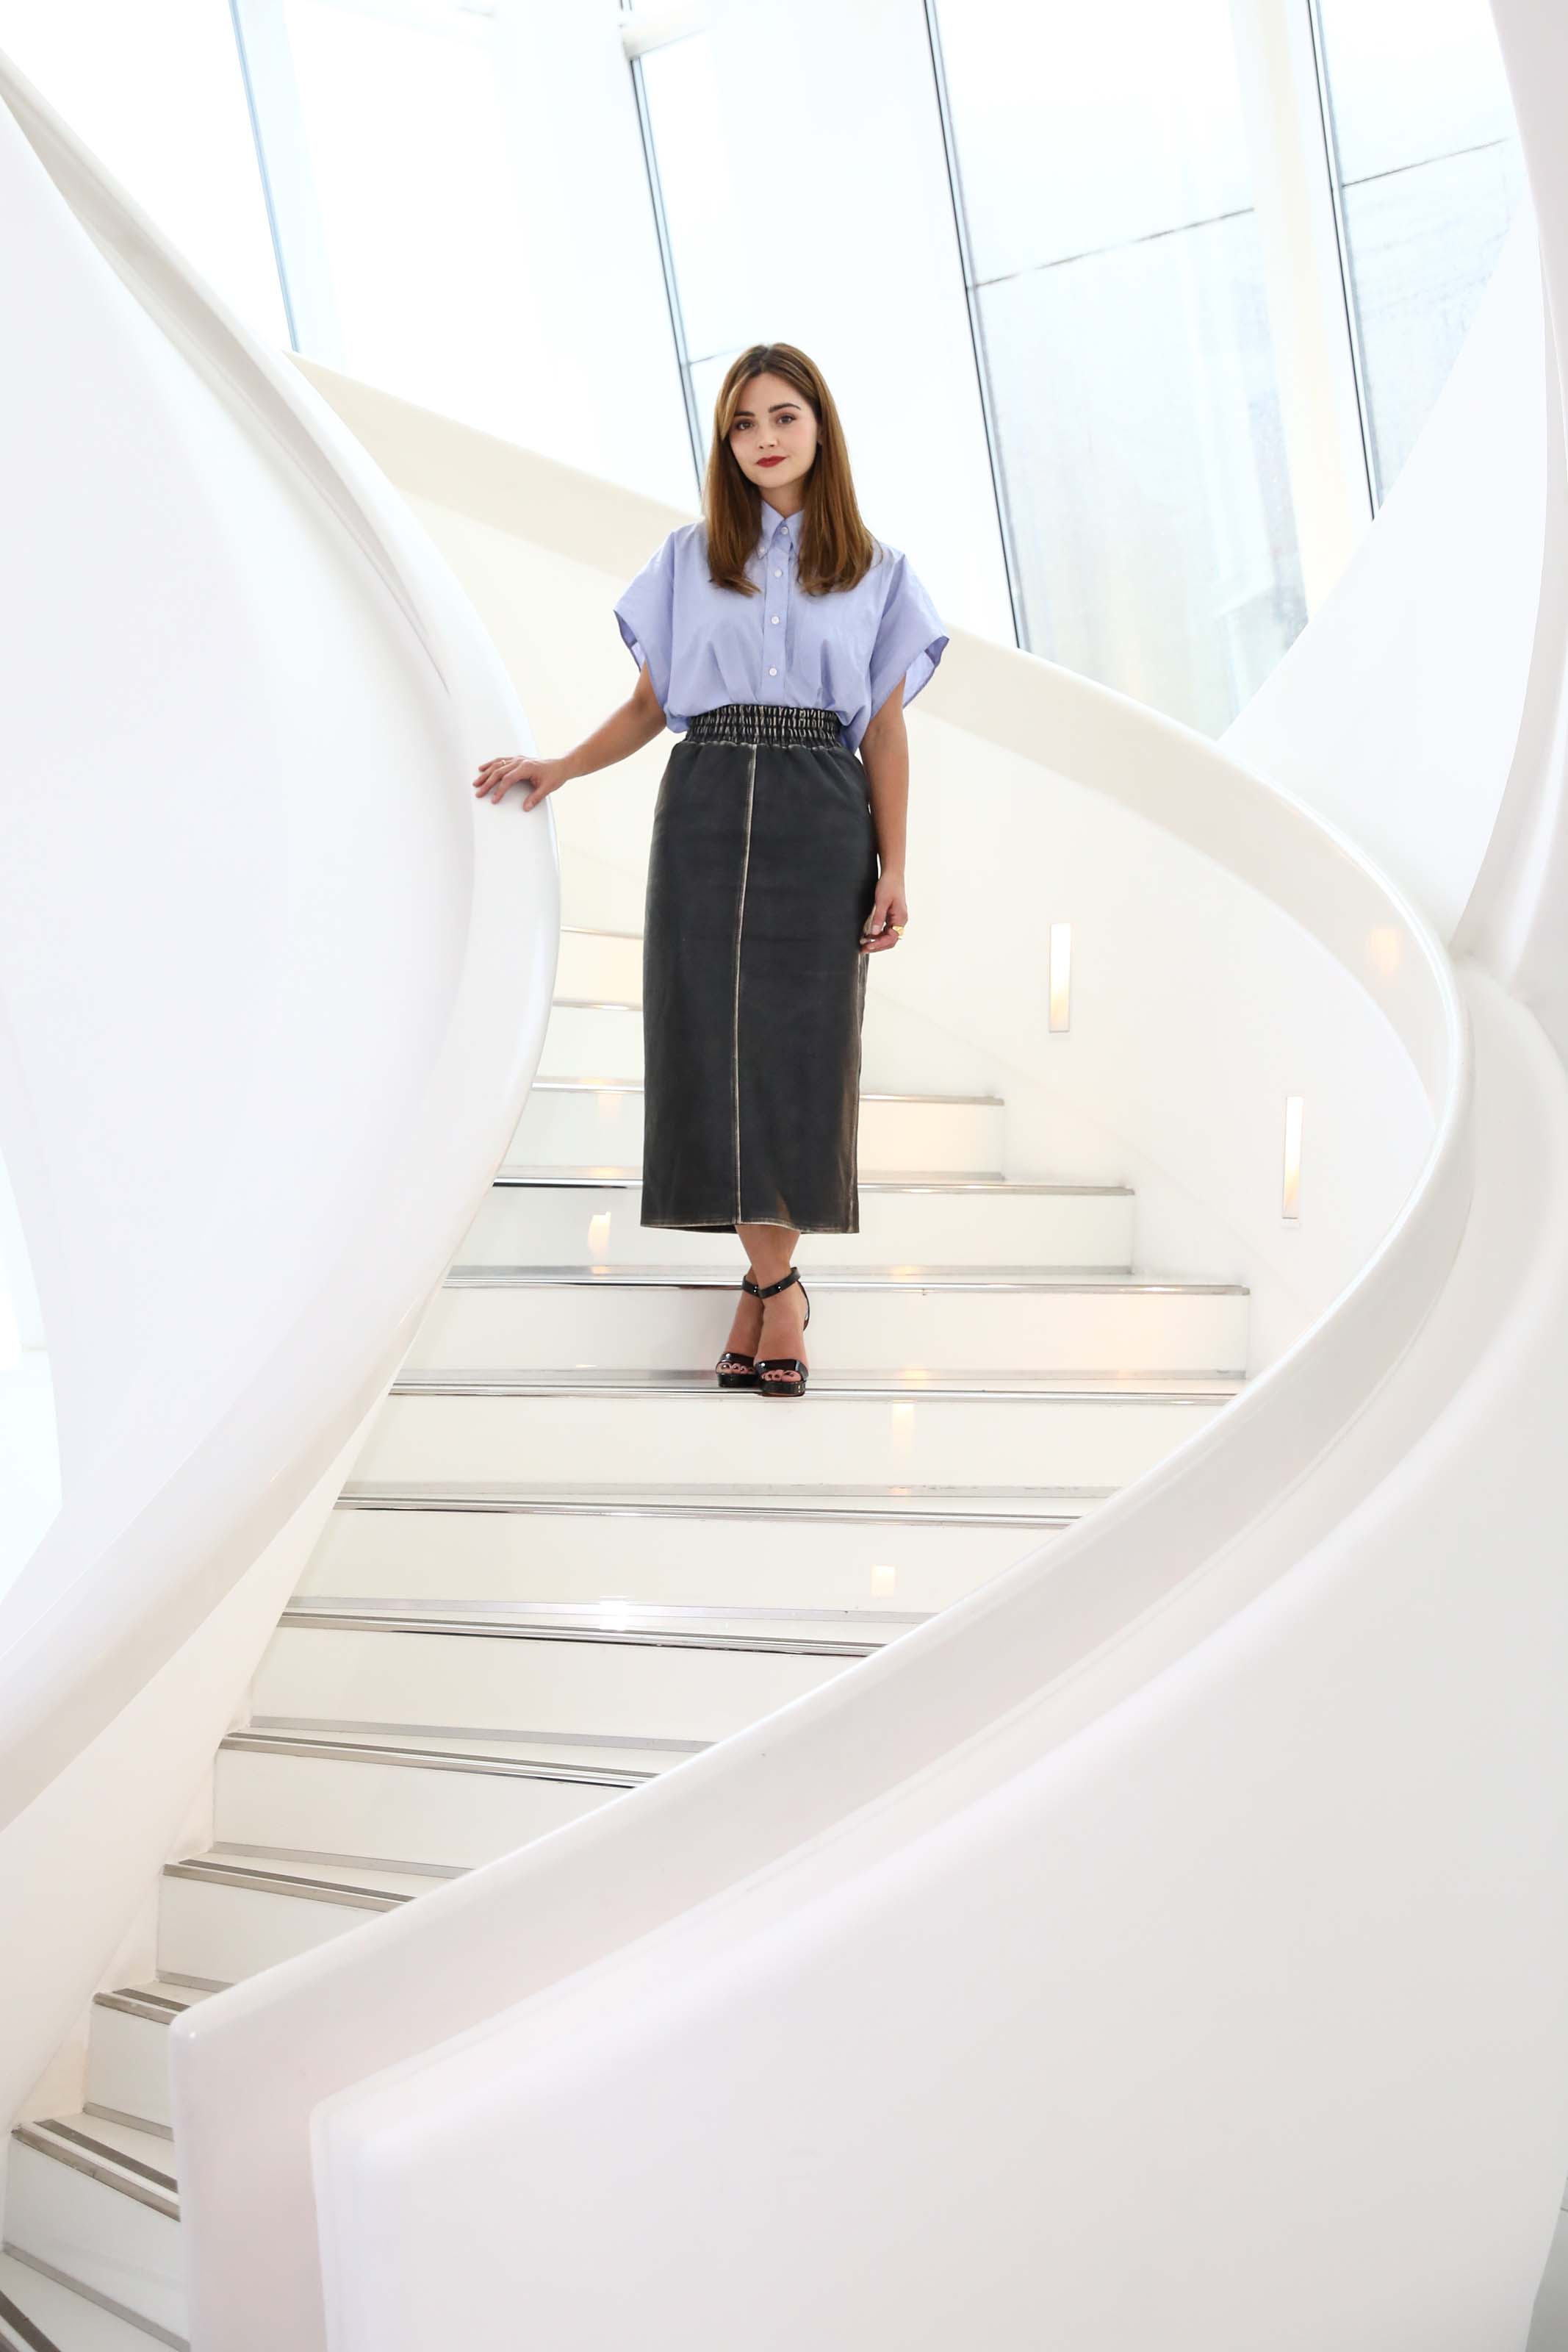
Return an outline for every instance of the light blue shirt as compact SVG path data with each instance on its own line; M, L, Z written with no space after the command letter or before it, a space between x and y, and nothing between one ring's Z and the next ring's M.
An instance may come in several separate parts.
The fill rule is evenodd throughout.
M745 571L763 593L754 598L715 585L708 576L705 522L691 522L672 530L613 606L621 633L640 669L645 663L669 729L682 731L695 714L729 703L772 703L836 711L847 748L857 751L870 719L903 677L905 706L932 676L949 638L927 593L902 552L880 541L881 555L855 588L814 596L797 588L797 552L804 515L781 516L763 498L760 535Z

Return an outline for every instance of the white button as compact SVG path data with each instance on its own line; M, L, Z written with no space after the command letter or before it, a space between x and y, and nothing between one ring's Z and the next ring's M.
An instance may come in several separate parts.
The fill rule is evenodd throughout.
M778 625L780 617L776 614L770 616L772 624Z
M781 576L781 570L775 566L774 576L777 578Z
M769 676L777 676L778 673L776 666L769 667Z

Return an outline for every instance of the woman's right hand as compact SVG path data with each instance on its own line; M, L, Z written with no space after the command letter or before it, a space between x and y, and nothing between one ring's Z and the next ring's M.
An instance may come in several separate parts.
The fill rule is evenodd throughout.
M569 780L564 761L523 755L499 757L484 763L474 782L478 797L501 801L513 783L525 786L524 811L528 811Z

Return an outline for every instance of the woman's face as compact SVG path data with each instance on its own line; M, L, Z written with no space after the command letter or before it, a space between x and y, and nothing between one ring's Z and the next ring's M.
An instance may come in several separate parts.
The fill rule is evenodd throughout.
M779 491L792 485L798 496L813 464L818 440L817 420L811 408L783 378L765 373L750 379L743 388L728 442L745 475L777 503Z

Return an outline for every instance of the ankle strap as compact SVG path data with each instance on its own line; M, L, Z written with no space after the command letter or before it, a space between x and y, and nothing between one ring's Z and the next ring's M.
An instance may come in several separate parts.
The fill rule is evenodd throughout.
M742 1286L759 1298L766 1298L800 1281L799 1268L792 1266L788 1273L778 1281L767 1286L758 1286L747 1276L742 1276Z

